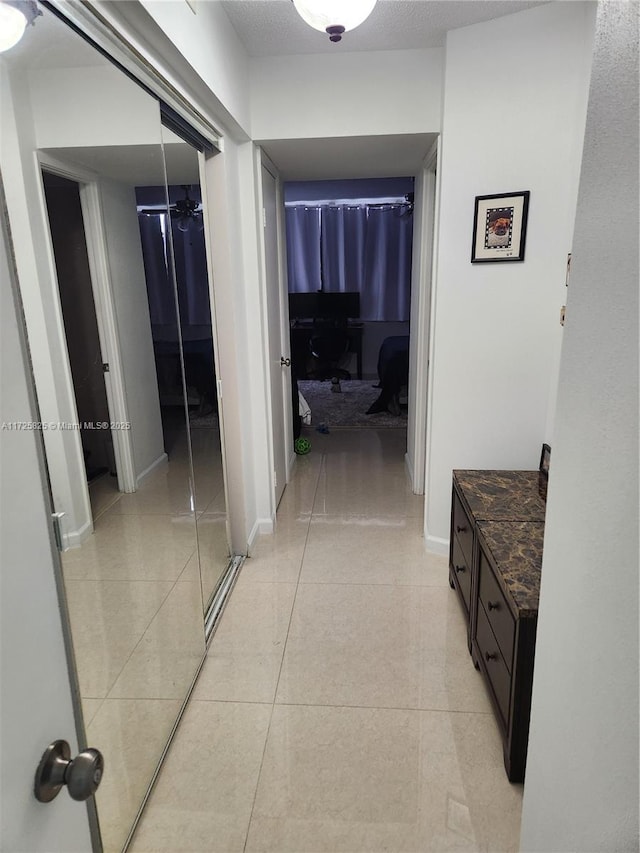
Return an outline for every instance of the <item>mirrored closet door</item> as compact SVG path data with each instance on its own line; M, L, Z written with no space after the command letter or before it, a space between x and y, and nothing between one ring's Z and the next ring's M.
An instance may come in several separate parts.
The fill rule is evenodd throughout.
M204 610L208 610L225 575L229 562L228 530L214 351L214 333L205 236L205 218L199 174L200 164L198 150L163 126L162 131L167 183L166 198L158 195L165 192L165 187L142 187L137 190L138 207L145 254L161 251L164 246L171 264L176 285L179 316L179 331L183 355L191 457L194 480L194 499ZM160 210L154 206L154 201L166 208ZM170 349L170 341L161 345Z
M2 109L3 133L11 134L10 157L4 176L51 487L52 510L57 516L63 577L87 743L103 751L106 773L95 797L104 851L122 851L205 652L204 613L229 565L229 553L212 324L197 151L161 124L160 104L46 9L18 46L5 56L7 70Z

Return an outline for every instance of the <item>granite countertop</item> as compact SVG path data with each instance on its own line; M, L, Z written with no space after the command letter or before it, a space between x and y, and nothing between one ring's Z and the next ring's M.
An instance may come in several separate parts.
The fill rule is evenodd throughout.
M484 544L489 550L498 569L496 577L503 590L516 606L520 618L530 618L537 615L539 599L544 533L544 522L483 521L478 523L477 528Z
M539 495L538 482L538 471L496 470L454 470L453 475L468 506L469 510L476 520L544 522L546 503Z

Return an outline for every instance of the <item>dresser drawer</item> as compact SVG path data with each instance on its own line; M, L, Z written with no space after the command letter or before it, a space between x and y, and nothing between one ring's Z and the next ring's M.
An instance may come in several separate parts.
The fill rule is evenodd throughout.
M488 618L483 606L479 604L477 613L476 636L476 645L482 659L484 669L501 715L504 726L508 727L511 677L489 624Z
M498 643L508 670L512 671L515 630L515 622L513 617L482 548L480 548L479 571L479 599L484 609L492 631Z
M473 538L473 528L459 499L454 491L453 498L453 534L457 537L463 552L464 558L468 566L472 566Z
M471 591L471 573L470 566L465 559L461 546L456 535L454 534L452 542L453 543L451 561L452 559L452 569L463 598L467 611L470 611Z

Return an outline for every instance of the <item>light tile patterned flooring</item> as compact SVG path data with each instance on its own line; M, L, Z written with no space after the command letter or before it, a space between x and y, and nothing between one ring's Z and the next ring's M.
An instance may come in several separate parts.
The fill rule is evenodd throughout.
M523 786L510 785L503 769L501 744L485 689L466 649L464 621L455 595L448 586L447 559L426 554L421 534L424 499L411 494L404 468L405 433L401 430L344 430L311 437L312 453L297 460L297 470L279 506L276 534L262 538L246 562L210 648L204 668L132 844L133 852L268 851L275 853L358 853L462 850L517 851Z
M219 433L214 429L192 429L197 529L192 504L190 459L184 431L171 443L171 461L151 472L135 494L120 494L115 478L105 476L90 485L95 531L81 546L62 553L62 561L73 642L88 742L99 747L104 754L106 771L96 797L105 853L121 851L181 706L204 654L203 595L211 591L228 562Z

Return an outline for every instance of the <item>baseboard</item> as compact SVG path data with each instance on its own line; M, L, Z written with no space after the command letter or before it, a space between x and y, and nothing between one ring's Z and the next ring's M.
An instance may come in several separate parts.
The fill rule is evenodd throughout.
M448 556L449 552L449 540L429 535L425 533L425 547L428 552L443 556Z
M248 537L247 550L249 556L257 539L261 535L273 534L275 526L273 519L258 518L255 522Z
M90 536L93 531L93 521L89 520L83 525L79 529L65 533L63 533L62 538L63 550L67 550L78 547Z
M168 462L168 457L166 453L162 453L154 462L140 473L136 478L136 486L139 487L143 480L147 478L155 469Z

